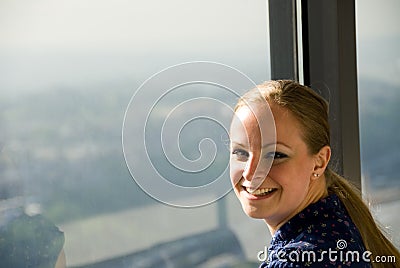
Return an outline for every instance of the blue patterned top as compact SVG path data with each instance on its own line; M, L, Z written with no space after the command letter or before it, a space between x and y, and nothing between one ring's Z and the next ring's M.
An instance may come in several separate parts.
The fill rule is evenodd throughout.
M276 232L273 237L267 253L267 260L260 265L260 268L267 268L306 267L372 267L369 261L370 253L366 250L359 232L355 225L349 216L347 211L337 195L333 194L310 205L283 225Z

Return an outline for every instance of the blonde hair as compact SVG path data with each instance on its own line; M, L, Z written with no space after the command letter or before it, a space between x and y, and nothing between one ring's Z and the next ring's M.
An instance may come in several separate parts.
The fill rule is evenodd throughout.
M235 111L249 103L253 103L263 101L267 101L270 105L274 104L285 108L292 113L299 122L301 127L303 138L308 147L310 154L317 154L321 148L327 145L330 146L330 132L328 120L328 104L324 99L311 89L296 82L289 80L267 81L266 82L249 91L240 98L235 108ZM372 258L375 256L395 256L396 261L400 261L400 253L384 234L373 218L368 206L363 200L360 191L353 185L344 178L329 168L327 168L324 173L326 181L326 186L329 194L336 194L340 199L360 233L366 249L372 252ZM371 263L373 267L396 267L396 263Z

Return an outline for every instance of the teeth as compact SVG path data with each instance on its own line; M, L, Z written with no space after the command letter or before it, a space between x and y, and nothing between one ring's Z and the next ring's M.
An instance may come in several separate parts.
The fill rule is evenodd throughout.
M247 192L251 193L255 193L257 190L258 189L246 188Z
M247 191L252 194L256 195L265 194L273 191L275 189L273 188L265 188L261 189L251 190L248 188L246 188Z

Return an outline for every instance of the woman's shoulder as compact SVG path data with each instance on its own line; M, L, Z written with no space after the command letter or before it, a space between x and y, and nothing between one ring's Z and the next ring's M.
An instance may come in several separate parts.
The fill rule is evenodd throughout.
M323 199L311 205L306 208L278 230L274 237L269 249L269 259L270 265L265 267L302 267L306 266L317 267L336 267L340 264L353 265L350 267L370 267L369 264L362 261L362 254L366 251L361 236L338 197L335 195Z
M290 245L299 245L303 246L318 245L325 246L330 242L340 240L356 240L361 242L361 237L357 228L351 219L339 198L334 194L333 194L310 205L304 209L281 227L274 236L276 241L281 241L285 243L290 242Z
M346 248L361 250L364 249L363 241L359 232L340 200L336 195L331 195L326 198L322 199L318 202L311 205L302 211L298 216L307 220L301 222L302 224L298 226L297 235L285 246L308 249L313 248L323 248L321 249L341 247L337 244L346 244Z

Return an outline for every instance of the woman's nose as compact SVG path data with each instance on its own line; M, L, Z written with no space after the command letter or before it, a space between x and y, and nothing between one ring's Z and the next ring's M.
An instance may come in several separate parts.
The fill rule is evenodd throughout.
M259 156L255 155L256 156L251 156L246 163L246 166L243 172L243 178L251 183L246 185L250 188L255 189L256 189L261 186L266 178L267 178L271 164L269 161L262 161Z
M257 155L251 155L246 163L245 170L244 168L243 175L244 179L250 181L252 180L256 172L258 164L259 164L259 156Z

